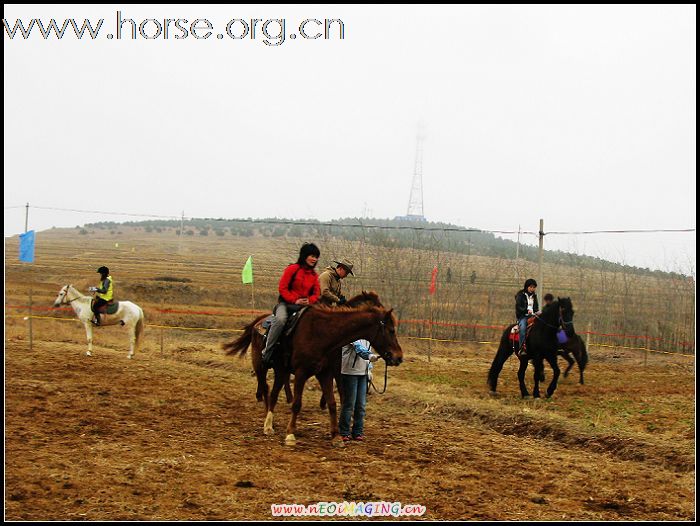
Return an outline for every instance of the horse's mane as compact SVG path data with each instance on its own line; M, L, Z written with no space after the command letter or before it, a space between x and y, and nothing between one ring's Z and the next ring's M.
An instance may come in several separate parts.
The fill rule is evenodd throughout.
M568 296L563 298L558 298L554 301L547 305L546 304L542 310L541 317L546 318L550 317L558 318L559 312L560 307L571 309L573 308L571 300ZM555 314L552 312L554 310Z
M355 307L345 306L333 306L321 304L315 304L310 307L317 311L330 313L349 312L366 312L370 311L374 312L379 311L384 311L388 310L384 306L379 306L367 303L365 303Z
M332 306L319 303L312 305L313 308L321 310L337 312L340 311L352 311L356 312L363 309L361 307L383 307L380 299L377 293L373 291L363 291L361 293L349 299L345 305ZM349 305L350 303L357 304L355 307Z

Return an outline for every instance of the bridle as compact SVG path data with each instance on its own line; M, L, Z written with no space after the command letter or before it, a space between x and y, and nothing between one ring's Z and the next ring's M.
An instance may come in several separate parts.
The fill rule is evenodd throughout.
M380 320L376 335L378 338L379 334L385 330L386 330L386 323L384 320ZM377 351L384 359L386 363L387 358L384 354L377 349ZM393 356L392 358L389 352L389 357L393 362ZM376 337L375 340L376 342Z
M75 301L81 298L79 296L72 299L68 300L68 292L69 290L68 285L63 293L63 297L61 301L61 304L70 304L74 301Z
M548 327L555 329L559 329L560 325L563 329L565 326L572 325L573 327L573 320L569 321L564 321L562 315L562 308L563 307L559 306L559 325L557 326L552 325L544 320L540 315L534 314L535 318L542 323Z

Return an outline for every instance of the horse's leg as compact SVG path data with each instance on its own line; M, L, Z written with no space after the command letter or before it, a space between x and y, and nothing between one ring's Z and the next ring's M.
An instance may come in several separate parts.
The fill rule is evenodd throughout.
M93 334L91 322L89 320L85 322L84 322L87 338L88 347L88 351L86 353L87 356L92 356L92 348Z
M334 374L335 384L338 390L339 402L342 408L342 406L344 396L344 392L342 386L342 375L340 371L340 369L336 370L338 371L334 371Z
M520 358L520 364L519 369L517 374L522 397L525 398L529 396L529 392L527 390L525 383L525 373L528 366L528 362L527 358Z
M507 359L513 354L514 350L507 339L506 342L502 341L488 373L487 384L489 386L491 395L495 395L497 385L498 377Z
M582 366L580 355L577 353L575 356L580 375L579 383L582 385L584 384L584 369L585 365Z
M303 392L305 383L308 377L306 372L302 369L298 369L295 371L294 398L292 405L292 414L287 429L287 435L285 439L285 444L292 446L296 444L296 440L294 434L296 430L296 420L301 409Z
M129 327L130 349L127 358L130 359L133 357L135 348L136 336L135 324L129 326Z
M547 360L552 368L553 372L553 378L547 389L546 393L547 398L551 397L556 389L559 376L560 376L560 370L557 363L557 358L555 353L553 356L547 356Z
M279 394L282 388L289 380L289 375L285 371L274 369L274 381L272 390L269 396L268 409L264 425L264 433L268 435L273 433L273 419L274 409L277 403Z
M256 399L259 401L264 401L266 419L265 417L264 430L265 434L272 433L272 414L270 411L269 388L267 381L267 371L265 370L256 369L255 372L257 378L258 386L256 394Z
M543 361L541 358L533 359L533 364L535 368L533 394L533 398L540 398L539 385L541 376L543 373Z
M285 394L287 403L291 403L293 397L290 385L289 379L289 375L287 375L284 385Z
M334 389L333 374L329 371L325 371L317 376L323 390L323 396L325 399L329 414L330 422L330 431L332 444L336 446L343 446L344 444L340 438L338 426L337 407L333 391Z
M575 362L573 358L570 356L568 352L565 351L559 354L568 362L568 365L566 369L563 374L565 378L566 377L567 377L569 373Z

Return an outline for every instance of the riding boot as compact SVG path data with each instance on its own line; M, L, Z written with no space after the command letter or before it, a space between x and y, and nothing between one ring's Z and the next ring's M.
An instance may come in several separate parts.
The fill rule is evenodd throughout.
M94 314L94 319L90 321L96 326L100 326L100 315L97 313Z
M272 366L274 350L275 345L274 344L268 348L264 349L263 353L262 354L262 363L264 367L269 368Z
M519 346L518 353L518 357L527 357L527 354L524 343L523 344Z

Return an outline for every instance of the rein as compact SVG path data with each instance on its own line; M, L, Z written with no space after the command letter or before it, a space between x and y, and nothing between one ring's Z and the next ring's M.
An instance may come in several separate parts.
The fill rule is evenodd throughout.
M554 329L559 329L559 326L560 326L573 325L573 320L571 321L564 321L561 315L561 311L560 309L559 324L560 325L558 326L554 326L543 320L540 315L534 313L534 317L542 323L547 326Z
M385 366L384 385L382 391L377 390L376 386L374 385L373 381L369 381L371 386L378 394L383 394L386 392L388 381L388 363L386 362L386 358L384 358ZM383 320L379 322L379 326L377 332L377 336L379 336L380 332L385 329L385 323ZM370 345L370 351L372 346Z
M388 380L388 363L387 365L385 361L385 366L384 385L382 391L377 390L376 386L374 385L373 381L370 381L370 384L377 394L383 394L386 392Z
M65 303L69 304L73 302L74 301L81 299L81 297L79 296L74 298L70 300L68 300L68 289L67 289L63 298Z

